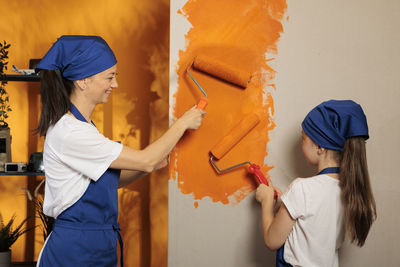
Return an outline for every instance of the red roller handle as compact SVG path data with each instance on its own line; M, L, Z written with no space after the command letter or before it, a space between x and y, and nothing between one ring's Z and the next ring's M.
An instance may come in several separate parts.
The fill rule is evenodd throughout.
M252 164L248 169L249 172L255 175L256 179L257 179L258 183L267 185L268 186L269 186L268 181L261 171L259 166L256 164ZM277 194L276 190L274 190L274 200L277 200L278 195Z

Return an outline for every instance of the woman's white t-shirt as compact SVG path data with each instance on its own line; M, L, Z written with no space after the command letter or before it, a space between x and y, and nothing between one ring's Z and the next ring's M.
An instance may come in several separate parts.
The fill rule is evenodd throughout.
M113 161L118 157L122 150L122 145L105 137L90 123L80 121L70 114L65 114L56 124L48 129L45 140L43 155L43 161L45 172L45 193L43 211L47 215L55 218L66 209L74 204L85 192L91 180L97 181L108 168Z
M286 192L281 198L292 218L296 221L284 245L284 260L294 266L321 267L338 267L338 251L344 240L344 232L343 209L341 199L341 190L339 184L339 180L324 174L308 178L298 178L293 181Z

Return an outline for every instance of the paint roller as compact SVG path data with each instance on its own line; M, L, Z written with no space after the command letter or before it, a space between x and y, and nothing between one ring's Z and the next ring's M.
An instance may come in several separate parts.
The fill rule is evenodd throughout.
M203 55L199 55L194 58L191 66L195 69L230 83L239 87L245 89L250 81L251 77L250 73L240 69L236 67L211 57ZM202 92L205 97L201 97L197 107L203 109L207 106L208 102L208 97L206 93L202 87L190 73L189 71L190 65L186 71L189 76L195 83Z
M215 168L219 173L223 173L243 165L250 165L247 170L256 177L258 183L266 184L268 187L268 181L261 171L260 166L257 165L248 161L240 163L222 170L218 167L214 160L214 159L220 159L228 152L242 139L259 123L260 119L256 114L252 113L244 117L227 135L223 137L221 141L216 144L210 151L210 161ZM274 199L277 200L277 193L274 189Z

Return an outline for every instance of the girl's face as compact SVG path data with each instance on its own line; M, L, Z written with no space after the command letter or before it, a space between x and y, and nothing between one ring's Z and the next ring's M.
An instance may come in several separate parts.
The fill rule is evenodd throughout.
M88 78L88 87L90 88L88 92L95 105L107 102L112 90L113 89L119 87L116 78L117 70L117 66L115 65L110 68L104 71L94 75Z
M302 129L302 150L305 157L308 163L312 165L317 165L318 163L318 146Z

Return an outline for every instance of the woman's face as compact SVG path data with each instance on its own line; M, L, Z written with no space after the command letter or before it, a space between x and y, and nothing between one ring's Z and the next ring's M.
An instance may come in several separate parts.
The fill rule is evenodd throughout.
M312 165L316 165L318 162L318 157L317 159L318 153L317 154L318 146L302 129L302 150L305 157L308 163Z
M87 84L89 88L88 92L95 105L107 102L112 90L113 89L119 87L116 78L117 70L117 66L115 65L110 68L104 71L94 75L88 78L88 82Z

